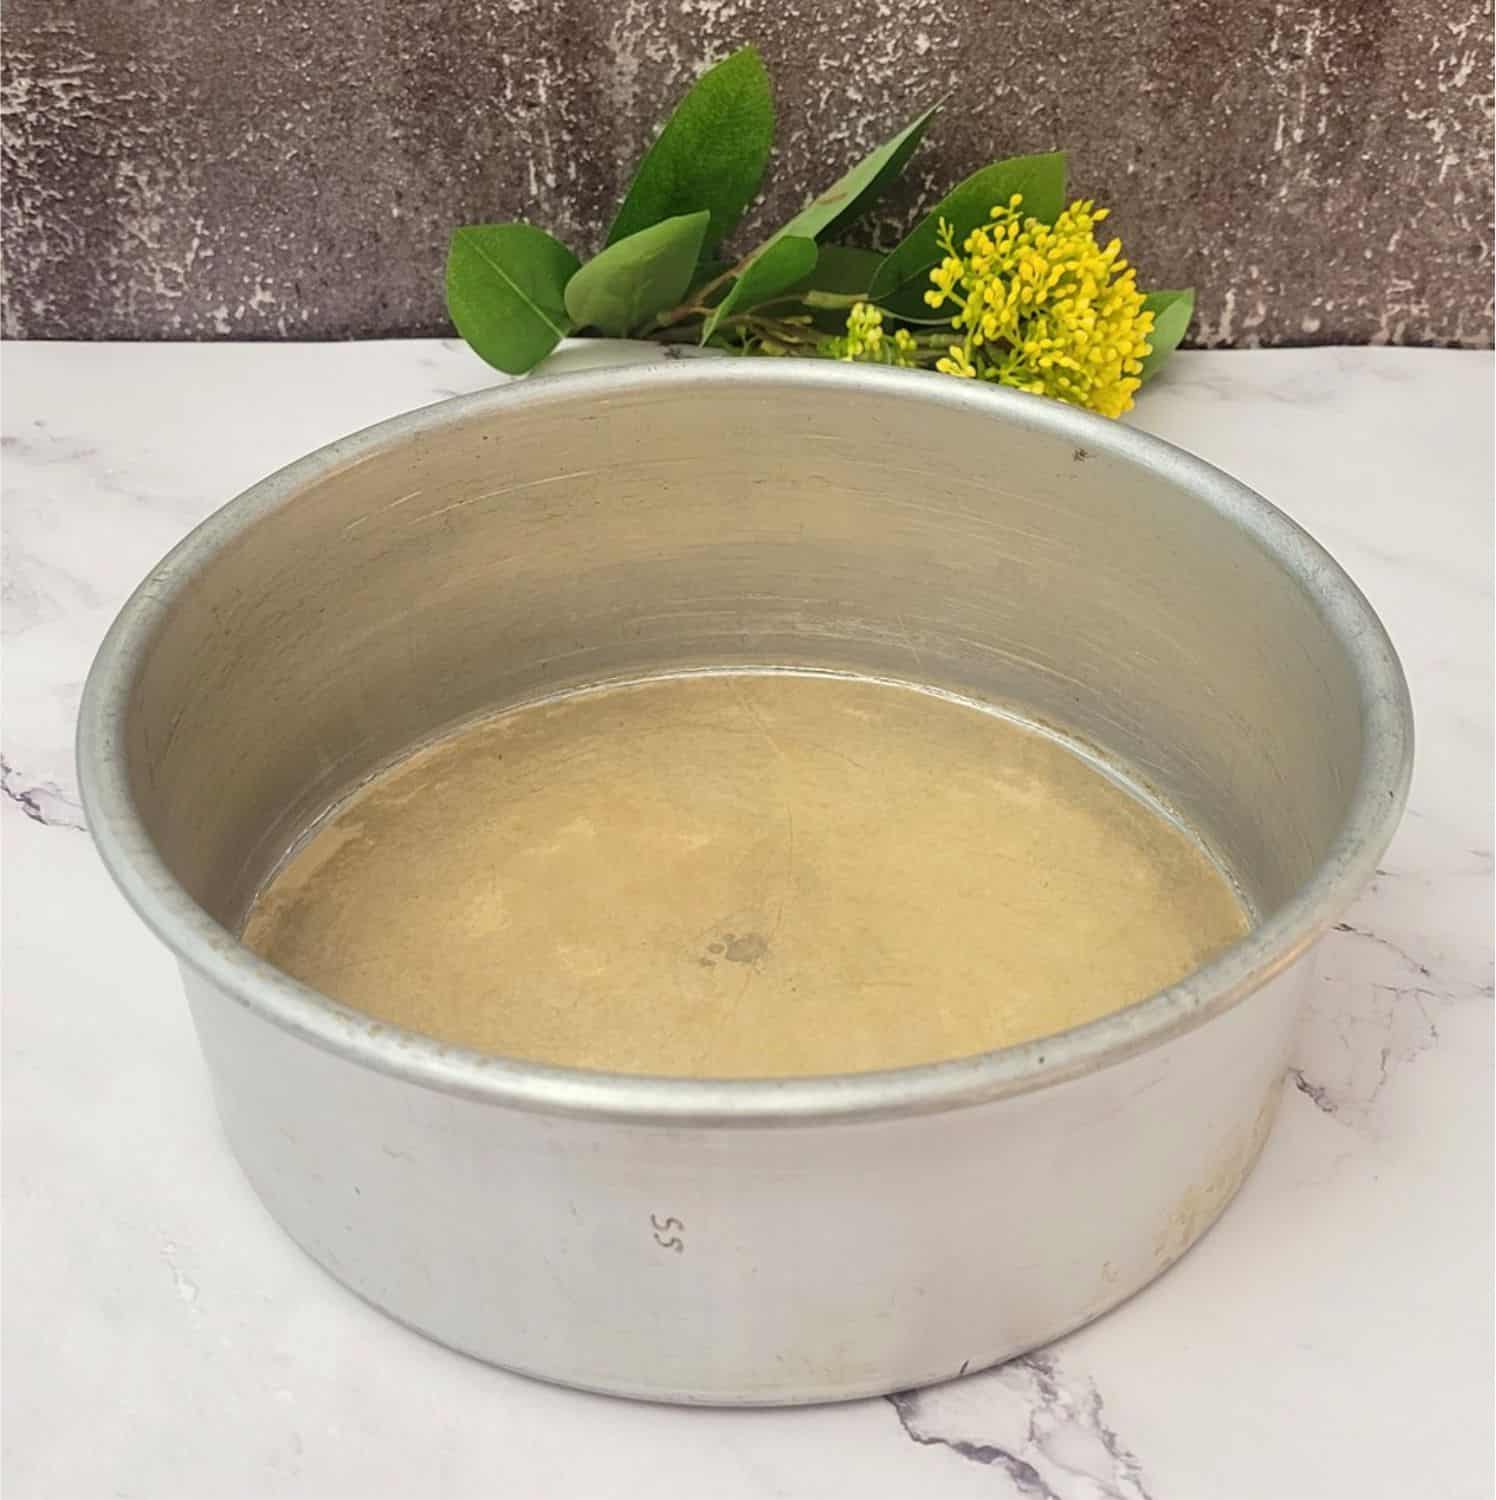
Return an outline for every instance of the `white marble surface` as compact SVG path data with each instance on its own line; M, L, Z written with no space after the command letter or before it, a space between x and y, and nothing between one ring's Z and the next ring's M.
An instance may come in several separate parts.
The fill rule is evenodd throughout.
M918 1494L1105 1500L1482 1498L1491 1495L1492 1165L1492 358L1484 354L1379 350L1186 354L1145 400L1136 420L1241 475L1307 525L1341 558L1381 612L1406 661L1418 718L1419 758L1408 817L1377 879L1328 946L1282 1118L1255 1175L1214 1233L1149 1291L1041 1355L917 1396L782 1413L657 1409L545 1387L453 1355L394 1325L341 1290L280 1236L225 1151L172 964L109 885L82 829L70 749L73 717L92 650L128 590L193 523L261 474L336 435L492 379L460 346L419 342L320 346L7 346L4 352L4 1489L7 1499L437 1496L905 1497Z

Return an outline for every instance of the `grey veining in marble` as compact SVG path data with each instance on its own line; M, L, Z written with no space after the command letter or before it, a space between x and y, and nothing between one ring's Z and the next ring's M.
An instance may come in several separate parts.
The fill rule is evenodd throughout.
M996 1469L1021 1494L1043 1500L1064 1500L1088 1492L1100 1500L1152 1500L1138 1460L1106 1422L1103 1399L1091 1381L1067 1378L1049 1356L1035 1353L1012 1361L982 1377L888 1397L906 1434L919 1445L946 1447L968 1461Z
M993 1496L1019 1500L1484 1500L1491 1493L1492 885L1492 358L1478 353L1337 350L1183 355L1139 407L1136 421L1242 475L1307 525L1340 557L1384 616L1408 669L1421 740L1408 816L1373 884L1324 943L1279 1125L1243 1194L1206 1239L1149 1291L1052 1348L940 1388L830 1408L780 1413L665 1409L556 1390L457 1357L398 1327L339 1289L286 1241L260 1208L223 1146L172 963L109 886L81 829L71 754L72 721L91 654L125 594L191 525L259 475L344 431L494 378L458 344L426 342L330 346L12 346L6 353L4 420L4 1132L4 1490L17 1497L119 1497L542 1496Z

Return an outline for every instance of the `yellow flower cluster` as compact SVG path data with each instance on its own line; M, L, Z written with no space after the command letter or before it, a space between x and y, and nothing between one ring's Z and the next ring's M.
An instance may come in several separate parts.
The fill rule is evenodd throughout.
M848 315L845 335L827 342L825 353L843 361L877 363L904 368L914 367L916 342L908 330L898 329L890 337L882 327L883 313L877 306L866 302L856 302Z
M992 209L989 223L968 235L958 250L951 227L942 220L940 242L946 257L929 275L933 286L923 297L931 308L955 307L950 326L964 336L935 367L945 373L997 382L1118 417L1131 408L1154 322L1116 238L1103 249L1096 243L1095 228L1109 213L1082 199L1063 210L1052 227L1021 215L1022 194L1014 194L1007 205Z

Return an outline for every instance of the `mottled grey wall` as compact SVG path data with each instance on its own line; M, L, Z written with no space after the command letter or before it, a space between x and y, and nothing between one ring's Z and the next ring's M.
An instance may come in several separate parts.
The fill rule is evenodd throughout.
M863 234L887 242L933 192L994 156L1067 145L1076 188L1108 202L1146 286L1196 285L1202 294L1194 341L1212 346L1343 341L1488 345L1492 335L1491 16L1481 0L842 0L114 0L7 0L4 65L4 331L8 336L101 338L332 337L445 332L440 273L448 230L460 222L528 216L587 251L654 125L700 65L751 39L761 45L778 88L782 128L760 224L788 215L806 194L936 96L951 99L902 189Z

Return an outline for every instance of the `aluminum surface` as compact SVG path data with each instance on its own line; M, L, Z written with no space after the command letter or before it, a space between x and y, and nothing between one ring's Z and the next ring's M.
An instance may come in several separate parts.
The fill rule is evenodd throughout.
M573 375L446 402L345 439L262 482L197 530L141 585L107 638L88 682L79 731L80 774L94 840L127 897L180 960L229 1140L272 1213L315 1257L363 1296L437 1338L497 1362L576 1385L672 1400L762 1402L834 1399L941 1379L1042 1343L1121 1300L1181 1254L1227 1203L1267 1135L1310 948L1369 878L1402 812L1413 748L1408 693L1390 643L1363 597L1314 541L1249 490L1175 448L1053 403L906 372L712 360ZM589 683L665 670L785 664L903 679L1018 709L1119 756L1215 846L1264 916L1251 936L1170 990L1072 1032L977 1058L877 1074L766 1082L624 1078L487 1059L372 1023L276 973L232 937L247 900L297 831L341 793L421 739L486 709Z

